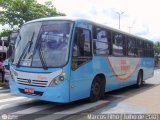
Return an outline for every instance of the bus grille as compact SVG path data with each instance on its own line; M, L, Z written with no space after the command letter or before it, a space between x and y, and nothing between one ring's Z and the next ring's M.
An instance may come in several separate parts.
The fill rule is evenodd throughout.
M43 87L47 86L48 81L37 80L25 79L21 78L17 78L17 82L21 84L24 84L34 86L39 86Z

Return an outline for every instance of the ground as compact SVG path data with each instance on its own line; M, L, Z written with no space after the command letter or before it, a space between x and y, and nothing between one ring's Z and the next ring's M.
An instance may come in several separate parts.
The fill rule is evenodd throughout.
M146 82L142 87L137 89L133 86L128 87L114 91L106 93L105 98L96 102L92 103L90 103L86 100L81 100L66 104L61 104L36 100L19 96L12 95L9 91L9 88L4 86L0 83L0 116L5 114L9 115L13 114L18 116L18 120L28 119L33 120L31 119L41 120L56 119L77 120L82 120L89 119L88 116L89 115L93 114L94 115L98 114L99 115L107 114L111 113L116 114L120 113L121 114L146 114L146 113L150 114L154 113L155 114L160 114L160 76L160 69L156 69L155 72L154 77L150 78ZM1 116L0 117L1 120Z

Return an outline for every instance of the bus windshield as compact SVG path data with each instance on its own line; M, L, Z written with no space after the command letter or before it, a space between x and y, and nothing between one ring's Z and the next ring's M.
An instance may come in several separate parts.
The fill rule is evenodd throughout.
M18 65L16 66L37 67L41 67L45 68L50 67L61 67L65 65L68 59L69 47L70 38L71 34L71 30L73 26L73 22L69 21L42 21L38 22L35 22L26 24L22 27L16 40L15 47L15 51L13 64Z

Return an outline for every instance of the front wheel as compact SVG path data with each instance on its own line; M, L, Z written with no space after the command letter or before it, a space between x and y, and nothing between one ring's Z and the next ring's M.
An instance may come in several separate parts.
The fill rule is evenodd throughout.
M102 80L98 77L99 76L95 77L92 83L91 88L89 100L90 102L94 102L99 100L102 96L102 91L103 93L102 89L103 91L102 87L103 89L102 82L99 80Z

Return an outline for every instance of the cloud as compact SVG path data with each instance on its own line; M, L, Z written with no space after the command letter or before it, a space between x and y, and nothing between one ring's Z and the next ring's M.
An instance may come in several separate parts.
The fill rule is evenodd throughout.
M145 36L149 34L149 28L145 26L143 26L138 30L140 31L136 31L135 34L141 36Z
M0 25L0 32L2 32L4 28L5 29L9 29L9 25L2 25L4 26Z
M66 13L68 16L72 16L84 18L95 21L96 22L107 25L111 27L118 28L118 16L115 12L124 12L124 13L121 17L121 30L128 32L129 32L129 28L127 27L132 27L130 30L132 34L134 34L138 35L142 37L148 38L154 41L160 40L160 32L159 34L160 28L160 23L159 25L160 18L159 13L160 9L159 4L159 0L131 0L83 0L79 1L75 0L51 0L58 11ZM49 0L36 0L40 3L43 3Z
M153 38L160 38L160 34L157 32L160 31L160 25L158 24L160 20L160 16L158 16L158 11L160 11L159 5L159 1L158 0L154 0L154 2L151 0L124 0L100 0L102 1L96 0L91 0L93 1L87 0L82 0L78 2L74 0L70 0L66 1L62 0L54 0L53 2L55 6L59 10L63 12L66 12L67 15L76 16L90 19L97 22L116 28L118 28L118 17L116 13L117 11L121 12L124 11L124 13L121 17L121 29L124 31L129 32L129 28L127 27L132 27L131 29L131 33L134 34L151 39L152 40L156 40ZM63 5L61 4L64 3Z

